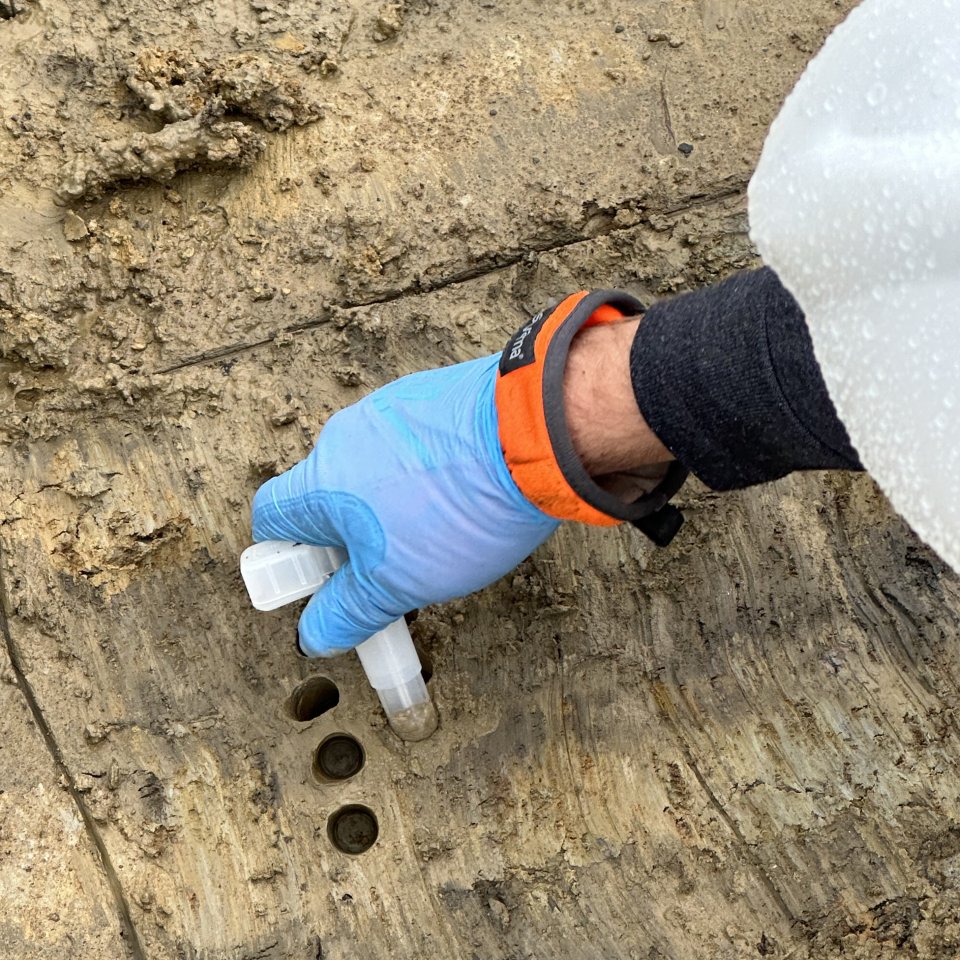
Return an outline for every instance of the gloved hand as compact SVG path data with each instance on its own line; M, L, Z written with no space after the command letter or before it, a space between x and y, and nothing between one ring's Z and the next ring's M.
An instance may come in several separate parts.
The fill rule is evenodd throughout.
M461 596L486 586L508 572L551 535L559 523L526 500L511 478L500 449L494 395L497 355L408 376L384 387L330 418L310 456L281 476L270 480L256 493L253 511L254 540L280 539L347 548L349 559L312 598L300 618L299 646L307 656L326 656L354 646L413 608Z
M617 320L641 308L631 297L609 293L575 294L551 311L538 314L513 337L502 354L408 376L384 387L330 418L310 456L284 474L265 483L256 494L253 507L254 540L278 539L345 548L350 558L310 600L300 620L299 647L307 656L327 656L355 646L411 609L461 596L486 586L510 571L551 535L562 518L609 526L650 513L649 496L629 505L597 487L580 464L564 423L562 384L566 353L576 331L585 324Z

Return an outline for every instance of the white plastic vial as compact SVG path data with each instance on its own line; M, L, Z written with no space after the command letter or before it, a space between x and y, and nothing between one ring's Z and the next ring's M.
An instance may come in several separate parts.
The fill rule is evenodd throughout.
M426 739L437 729L438 717L423 678L421 664L405 621L401 618L359 645L356 650L369 682L376 692L392 729L402 740L415 741ZM345 560L346 554L339 549L281 541L265 541L247 548L241 556L241 573L253 606L258 610L269 611L312 594L317 591Z

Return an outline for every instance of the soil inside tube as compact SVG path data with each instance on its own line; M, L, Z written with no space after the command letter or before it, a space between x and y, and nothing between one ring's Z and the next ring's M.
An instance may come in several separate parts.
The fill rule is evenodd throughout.
M395 733L403 740L412 742L424 740L431 736L438 728L438 715L432 700L422 703L413 705L388 717L389 724Z

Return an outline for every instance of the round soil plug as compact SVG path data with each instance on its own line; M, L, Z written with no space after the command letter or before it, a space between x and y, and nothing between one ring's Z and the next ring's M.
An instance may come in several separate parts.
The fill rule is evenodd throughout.
M331 815L328 825L328 835L331 842L338 850L348 854L355 855L363 853L370 849L378 838L378 826L376 818L372 811L362 805L350 805L341 808Z
M365 758L362 746L355 738L347 734L335 734L326 738L317 749L315 759L315 772L320 779L339 781L348 779L356 775L364 766Z

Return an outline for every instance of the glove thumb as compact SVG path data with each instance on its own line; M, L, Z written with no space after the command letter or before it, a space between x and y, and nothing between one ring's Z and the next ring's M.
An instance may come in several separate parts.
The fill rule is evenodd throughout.
M349 560L336 571L318 592L314 594L301 615L298 628L300 652L309 657L330 657L354 647L390 624L399 615L384 612L374 600L368 587L358 577Z

